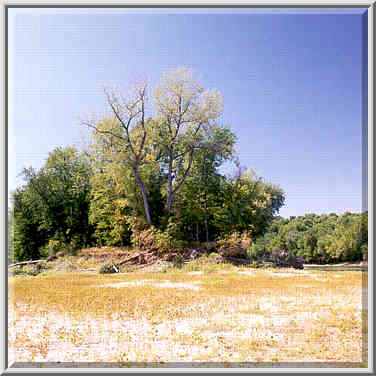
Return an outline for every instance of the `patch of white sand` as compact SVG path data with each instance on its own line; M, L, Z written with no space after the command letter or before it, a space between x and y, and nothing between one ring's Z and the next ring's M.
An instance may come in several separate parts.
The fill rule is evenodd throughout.
M146 283L151 282L151 280L142 280L138 281L132 281L116 283L114 283L98 286L101 287L109 287L120 288L130 286L140 286L145 284Z
M131 281L115 283L112 283L99 286L100 287L107 287L120 288L134 286L141 286L147 284L152 284L152 286L163 288L180 288L187 289L198 290L201 288L198 286L193 285L201 283L198 281L196 281L191 284L179 282L171 282L167 280L163 280L158 283L153 282L155 281L149 280L141 280L137 281Z
M180 288L196 290L196 291L200 289L200 287L192 284L190 284L179 282L171 282L165 281L167 282L160 283L156 283L153 285L157 287L168 288Z
M319 281L327 281L328 279L329 278L325 275L310 275L311 278Z
M186 320L187 321L177 321L175 325L175 328L178 333L189 334L193 333L192 332L192 326L190 321Z
M282 273L275 272L271 272L270 274L283 277L287 277L294 276L294 277L298 275L297 273L286 273L280 272Z

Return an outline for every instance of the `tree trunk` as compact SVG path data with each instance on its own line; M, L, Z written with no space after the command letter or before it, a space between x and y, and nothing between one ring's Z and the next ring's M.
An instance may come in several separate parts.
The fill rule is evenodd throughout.
M209 238L208 223L207 218L205 218L205 223L204 221L205 226L206 242L209 242Z
M205 189L204 196L204 200L205 214L205 218L204 222L205 228L206 242L209 242L209 238L208 223L208 212L207 197L207 193Z
M169 217L170 216L172 200L173 198L172 179L172 155L170 152L169 158L168 177L168 187L167 206L167 219L166 217L167 221Z
M197 221L196 226L196 241L199 242L199 224Z
M167 220L169 217L171 212L171 208L173 195L169 192L167 200Z
M173 198L176 193L181 187L185 181L190 171L190 169L192 165L194 155L194 151L190 151L188 165L180 181L181 182L176 182L176 185L174 189L173 187L172 176L172 155L170 154L169 168L168 175L168 188L167 207L167 219L169 218L171 211L171 209Z
M142 196L143 200L144 209L145 213L145 217L148 224L148 225L152 225L149 206L148 202L147 197L146 189L141 179L137 170L135 172L136 181L141 191Z

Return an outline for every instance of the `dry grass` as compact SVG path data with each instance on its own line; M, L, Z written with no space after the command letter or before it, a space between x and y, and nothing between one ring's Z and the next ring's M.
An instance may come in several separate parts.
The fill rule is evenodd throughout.
M271 361L304 362L362 362L362 272L341 270L337 272L252 269L203 264L199 274L197 263L180 270L172 269L164 273L136 273L105 275L85 273L72 273L10 278L9 327L10 358L16 361L64 361L169 362L173 361L198 362L267 362Z

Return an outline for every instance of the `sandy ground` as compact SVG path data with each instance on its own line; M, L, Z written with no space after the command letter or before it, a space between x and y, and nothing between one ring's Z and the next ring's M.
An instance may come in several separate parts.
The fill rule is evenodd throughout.
M200 283L198 282L193 282L193 284L179 282L171 282L167 280L161 281L157 283L155 281L151 280L141 280L139 281L132 281L128 282L114 283L102 285L99 287L107 287L120 288L132 286L140 286L144 285L149 284L154 287L163 288L171 288L186 289L199 290L200 288L199 286L193 285Z
M340 329L323 327L322 323L332 318L330 310L310 310L311 306L333 307L345 305L355 316L360 323L361 308L361 290L354 289L349 296L332 296L324 293L318 297L296 297L277 295L267 295L256 297L250 295L228 298L210 298L205 306L198 307L207 314L193 319L168 320L156 323L143 318L124 320L114 314L111 320L100 319L87 316L73 319L69 314L60 314L53 312L46 314L27 314L29 308L19 304L16 310L9 306L9 359L11 365L14 361L49 362L133 362L145 361L150 362L173 362L177 361L192 362L208 361L223 362L298 361L302 362L321 361L347 361L362 362L361 327L357 327L349 333L341 334ZM101 287L130 288L144 284L151 284L158 288L168 288L180 290L191 289L200 290L199 281L187 283L160 280L156 283L148 279L102 285ZM304 271L298 271L302 278L310 277L319 278ZM298 274L294 273L276 273L282 278ZM223 308L214 312L210 309L214 304ZM253 272L239 272L243 274L248 274Z

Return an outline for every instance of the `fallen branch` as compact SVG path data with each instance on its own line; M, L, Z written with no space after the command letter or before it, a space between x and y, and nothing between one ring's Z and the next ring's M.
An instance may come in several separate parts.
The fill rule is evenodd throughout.
M8 265L8 267L12 267L21 265L32 264L44 261L46 260L32 260L30 261L20 262Z
M154 253L151 251L147 251L149 252L140 252L135 255L128 258L116 264L118 267L129 262L139 259L140 257L144 257L148 255Z
M136 254L136 255L130 257L116 264L118 267L126 263L134 260L138 258L139 256L140 258L140 254Z
M224 257L222 258L226 261L229 261L233 263L248 264L249 264L252 262L248 259L232 257Z

